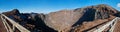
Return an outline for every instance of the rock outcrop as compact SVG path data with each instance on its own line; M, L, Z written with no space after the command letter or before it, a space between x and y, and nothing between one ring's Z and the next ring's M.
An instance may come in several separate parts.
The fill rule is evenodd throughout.
M16 9L14 9L11 11L2 13L4 14L10 18L14 20L21 25L32 32L57 32L57 31L47 26L44 21L45 17L45 15L41 13L42 14L34 13L18 13L20 12Z
M13 9L12 11L4 12L2 13L5 14L6 16L15 15L19 15L20 13L18 9Z
M115 14L114 15L114 16L119 17L120 17L120 12L119 12Z
M118 12L117 10L107 5L103 4L99 5L93 6L89 6L84 8L78 8L74 10L64 10L56 12L49 13L46 17L46 22L49 27L51 27L56 30L61 31L67 32L71 30L69 29L71 29L76 26L81 25L82 25L82 23L86 21L86 22L95 20L100 19L106 19L110 17L110 15L113 15Z
M48 14L44 14L40 13L42 14L34 13L18 13L20 12L16 9L15 9L12 11L2 13L4 14L12 19L13 19L20 24L29 30L33 32L58 32L56 31L63 32L69 32L72 31L70 30L75 31L71 29L77 29L73 27L80 26L82 26L83 21L84 22L88 23L86 22L91 22L95 20L102 19L106 19L112 16L109 15L115 16L113 15L117 15L115 14L119 12L115 9L109 6L104 4L100 4L100 5L93 6L89 6L84 8L79 8L72 10L61 10L56 12L52 12Z

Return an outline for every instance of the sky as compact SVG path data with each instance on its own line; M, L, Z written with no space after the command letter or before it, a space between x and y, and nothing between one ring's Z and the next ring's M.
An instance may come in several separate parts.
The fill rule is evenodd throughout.
M4 12L14 10L12 9L17 9L22 13L29 13L33 12L38 13L48 13L57 11L67 9L73 10L72 9L80 8L88 6L96 5L101 4L106 4L120 11L120 0L0 0L0 12Z

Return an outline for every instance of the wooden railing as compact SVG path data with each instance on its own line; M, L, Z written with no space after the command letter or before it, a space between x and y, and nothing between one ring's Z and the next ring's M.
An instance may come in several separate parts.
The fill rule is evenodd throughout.
M21 32L31 32L19 24L17 23L13 20L9 18L3 14L0 14L1 16L2 21L7 31L8 32L14 32L15 30L15 28L19 30ZM8 22L10 23L11 23L11 25L10 24L9 25ZM11 26L12 25L12 26L13 27L9 27ZM9 21L7 22L7 20Z
M20 32L31 32L19 24L17 23L13 20L9 18L3 14L0 14L1 16L2 21L7 31L8 32L14 32L15 30L16 27ZM112 27L107 31L112 32L113 32L113 31L115 27L115 25L118 19L119 21L120 18L118 17L116 17L116 18L102 26L103 27L100 27L94 30L93 32L100 32L104 31L107 27ZM7 21L8 20L10 24L11 22L12 28L10 26ZM89 31L88 30L88 32L89 32Z
M110 27L111 28L107 31L112 32L113 32L113 31L115 27L115 25L118 19L120 19L120 18L116 17L116 18L106 24L101 27L98 28L93 31L94 32L103 32L106 28ZM89 31L88 30L88 32L89 32Z

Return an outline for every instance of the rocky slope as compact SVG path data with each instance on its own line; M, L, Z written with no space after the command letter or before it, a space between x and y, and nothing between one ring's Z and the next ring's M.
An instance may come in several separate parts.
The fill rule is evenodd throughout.
M34 13L20 13L19 10L15 9L11 10L13 11L5 12L2 13L4 14L10 18L14 20L18 23L32 32L56 32L58 32L53 29L49 27L44 23L45 15L41 13L42 14ZM46 30L47 30L48 31L46 31Z
M98 19L106 19L110 18L110 14L111 15L113 16L115 13L119 12L118 11L111 7L107 5L103 4L100 5L93 6L89 6L84 8L78 8L74 10L64 10L50 13L46 16L46 22L49 27L51 27L56 30L61 31L67 32L71 30L69 29L71 29L76 26L79 26L80 25L81 27L83 22L87 22L91 21L91 22Z
M61 10L56 12L52 12L48 14L44 14L40 13L42 14L34 13L21 13L16 9L13 10L8 12L4 12L3 14L4 14L12 19L13 19L20 24L25 27L29 30L35 32L58 32L56 31L63 32L70 32L71 30L74 31L76 31L71 29L78 29L74 27L78 26L82 26L84 21L85 22L87 23L88 22L94 22L94 20L98 20L101 19L101 20L110 18L110 17L115 15L115 14L119 12L115 9L109 6L104 4L100 4L100 5L93 6L89 6L84 8L79 8L72 10Z

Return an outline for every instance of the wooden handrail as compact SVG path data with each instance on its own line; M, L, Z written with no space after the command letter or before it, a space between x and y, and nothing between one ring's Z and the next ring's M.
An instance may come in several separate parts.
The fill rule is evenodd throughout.
M117 22L115 22L112 26L110 30L108 31L112 32L113 32L113 31L115 27L115 25ZM116 20L116 21L119 20L120 20L120 18L118 16Z
M1 15L1 19L5 27L7 32L9 32L9 30L7 26L2 17Z
M5 25L8 26L9 26L7 22L5 20L6 19L15 27L21 32L31 32L19 24L17 23L13 20L9 18L3 14L1 14L1 18L5 21L1 21L7 24ZM116 17L116 18L106 24L101 27L100 27L92 32L101 32L111 25L112 29L111 27L109 31L113 31L114 29L114 27L118 19L120 19L120 18ZM12 29L9 27L7 27L11 30L9 31L11 32ZM5 18L5 19L2 18L2 16ZM14 29L13 30L14 32Z
M31 32L25 28L17 23L13 20L9 18L3 14L0 15L2 16L6 19L14 26L19 30L21 31L19 32Z
M101 32L105 29L111 25L112 28L108 31L113 31L114 29L114 27L117 21L117 19L119 19L117 16L116 18L106 24L99 28L93 31L94 32ZM113 25L113 23L114 23L114 24Z

